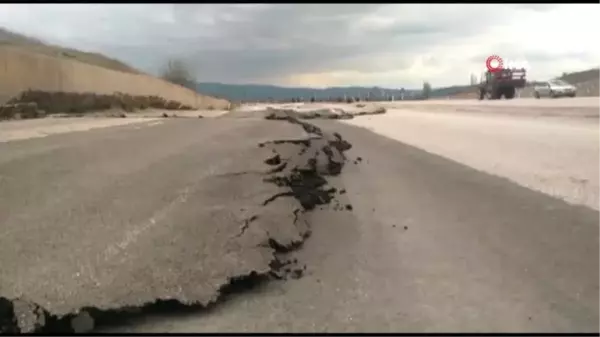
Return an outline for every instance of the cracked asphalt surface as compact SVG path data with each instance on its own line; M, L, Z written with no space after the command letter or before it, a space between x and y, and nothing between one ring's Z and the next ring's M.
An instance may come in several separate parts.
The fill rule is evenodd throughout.
M4 144L0 173L2 177L2 219L0 287L2 296L39 305L51 315L61 318L85 308L104 310L142 306L157 300L176 300L182 303L207 305L217 299L221 289L231 278L270 271L274 251L299 243L309 230L299 219L299 207L285 197L302 195L300 202L306 209L320 203L312 197L327 181L314 178L308 190L297 193L285 189L288 176L314 156L316 165L325 166L319 172L326 173L326 167L335 166L336 159L327 155L318 157L321 151L336 152L327 140L313 139L290 145L293 149L284 151L289 157L281 159L277 151L291 139L305 137L303 128L286 122L278 123L277 131L269 131L275 122L258 121L241 123L231 120L222 120L203 124L174 123L167 132L158 134L169 139L153 146L157 134L147 129L125 129L86 134L84 143L74 134L58 136L48 141L31 140L32 147L19 148L23 143ZM295 184L305 186L311 167L295 175ZM268 159L276 155L280 164L274 171L260 158ZM338 151L338 166L342 167L343 157ZM50 150L38 152L40 146ZM273 145L264 141L279 141ZM302 150L307 156L297 156Z
M305 215L312 234L292 256L308 267L298 280L274 280L224 301L210 310L151 314L138 317L123 325L99 327L101 331L152 332L265 331L378 331L415 332L448 331L497 332L598 332L598 258L599 212L583 206L576 206L365 130L333 121L309 121L325 130L341 134L352 145L342 175L326 178L338 191L336 198L341 208L351 204L350 211L324 205ZM303 234L290 226L298 202L283 197L264 207L264 200L283 191L280 185L266 183L259 177L269 168L263 160L274 156L270 147L256 145L278 139L307 138L305 130L287 122L256 119L221 118L217 119L171 119L149 128L127 125L0 144L0 296L28 300L59 316L87 307L102 309L141 305L159 298L175 298L184 303L208 303L215 300L220 288L231 276L269 272L274 250L263 242L273 237L283 241ZM279 149L283 160L293 157L293 143ZM245 221L254 215L270 221L259 223Z

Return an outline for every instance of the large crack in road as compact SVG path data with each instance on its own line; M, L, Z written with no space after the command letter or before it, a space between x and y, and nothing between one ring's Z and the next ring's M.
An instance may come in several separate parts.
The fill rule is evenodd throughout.
M338 133L330 134L313 125L299 120L293 113L279 110L276 118L266 118L282 120L302 127L308 136L301 139L280 139L259 143L259 147L270 151L271 155L263 160L268 169L264 172L241 172L240 175L251 175L277 188L278 192L265 199L257 208L262 211L249 215L243 220L238 233L231 235L236 241L261 231L263 238L257 247L267 258L245 270L223 279L222 284L215 288L213 294L199 298L192 298L177 294L166 294L152 301L130 303L122 302L116 307L109 308L105 305L99 307L91 306L78 307L66 312L52 309L23 297L16 298L0 297L0 334L26 333L87 332L99 327L116 324L152 312L176 312L211 307L230 294L251 289L256 285L271 279L300 278L305 268L290 253L300 248L303 242L311 233L311 223L308 215L316 206L330 204L342 190L328 184L327 176L340 175L347 157L343 153L352 147Z

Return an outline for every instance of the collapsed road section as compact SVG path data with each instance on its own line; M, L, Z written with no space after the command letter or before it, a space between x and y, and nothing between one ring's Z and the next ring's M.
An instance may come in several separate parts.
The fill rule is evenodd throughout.
M376 115L385 114L388 110L384 107L379 107L375 106L366 108L362 105L358 107L344 107L344 109L338 108L328 108L314 109L310 108L298 109L278 109L270 107L269 106L265 112L265 118L271 120L286 120L291 117L297 120L323 119L344 120L352 119L357 116Z
M4 240L24 240L16 246L23 266L2 257L3 270L0 274L0 333L18 333L85 332L155 310L184 310L191 307L207 308L215 304L224 296L269 279L301 278L304 267L291 255L311 233L311 213L317 205L329 205L341 188L329 184L327 176L341 174L346 159L344 152L352 147L338 134L330 134L313 125L300 121L291 114L282 111L289 125L300 126L308 136L300 138L279 139L261 142L243 158L263 158L240 163L228 163L227 167L245 167L245 171L228 170L207 174L175 194L147 221L121 221L113 226L109 210L100 206L72 205L70 211L76 217L78 209L96 207L98 212L104 210L102 227L81 223L80 228L68 227L66 220L55 224L49 216L44 229L53 234L34 239L35 234L18 228L8 230ZM115 213L124 208L136 206L136 200L112 206ZM87 231L96 231L94 235L85 236ZM128 188L125 182L118 188ZM218 171L211 167L210 172Z

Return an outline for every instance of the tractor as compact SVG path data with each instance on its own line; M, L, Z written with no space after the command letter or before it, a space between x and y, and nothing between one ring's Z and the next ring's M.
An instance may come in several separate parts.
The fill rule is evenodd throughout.
M479 89L479 100L482 100L486 98L495 100L503 97L506 99L513 99L517 91L515 90L524 88L526 84L526 71L524 68L518 69L515 68L511 69L501 69L494 71L486 71L482 76L481 81L478 87Z

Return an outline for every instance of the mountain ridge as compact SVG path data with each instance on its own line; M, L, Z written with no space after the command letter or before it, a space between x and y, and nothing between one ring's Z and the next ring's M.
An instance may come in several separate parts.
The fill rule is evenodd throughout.
M381 100L402 99L420 99L422 95L422 89L406 89L402 88L398 89L386 88L375 86L371 87L357 86L332 87L322 88L294 87L286 87L273 85L253 84L229 84L217 82L196 82L196 90L213 96L235 101L276 100L309 99L314 98L318 100L323 99L338 99L346 97L360 97L361 99L368 98L376 100ZM443 88L436 88L432 90L430 97L434 97L450 95L463 91L471 86L467 85L457 85Z

